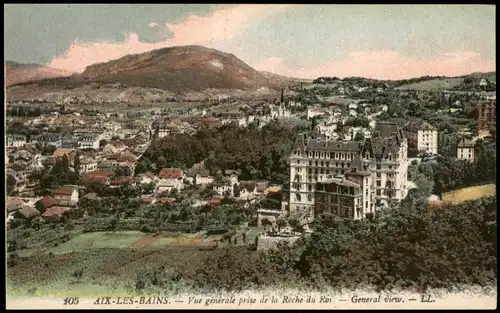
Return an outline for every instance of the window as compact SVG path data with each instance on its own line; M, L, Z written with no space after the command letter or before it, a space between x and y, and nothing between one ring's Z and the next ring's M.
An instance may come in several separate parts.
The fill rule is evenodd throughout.
M381 173L379 172L377 172L376 175L377 178L381 178Z
M368 205L368 201L365 202L365 207L366 207L370 206Z
M323 167L323 161L321 161L320 166Z
M380 190L376 190L376 195L379 196L381 195L381 191Z
M311 192L312 190L312 186L310 183L308 186L308 191Z
M326 162L326 167L329 167L329 162Z
M297 160L297 164L300 164L300 160Z
M308 201L311 202L312 202L313 198L311 194L309 194L308 197Z
M379 187L381 186L381 181L379 180L376 181L376 186Z

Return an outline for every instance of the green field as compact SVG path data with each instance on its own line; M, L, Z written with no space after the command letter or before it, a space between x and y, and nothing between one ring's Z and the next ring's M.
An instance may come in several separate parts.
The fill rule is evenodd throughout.
M444 79L435 79L408 84L397 87L396 90L418 90L422 91L439 90L451 89L458 86L463 82L464 78L448 78Z
M74 238L50 250L53 253L65 253L75 251L80 251L89 249L106 248L128 248L135 242L147 236L147 234L136 231L122 231L118 232L99 232L85 233Z
M29 256L38 253L45 253L62 254L81 251L100 249L124 249L131 248L135 249L144 248L160 248L172 245L191 245L195 246L201 244L218 240L220 236L210 236L206 237L204 233L184 234L175 234L166 232L158 234L150 234L137 231L117 231L115 232L91 232L82 234L53 248L37 249L31 249L17 250L16 253L20 256Z

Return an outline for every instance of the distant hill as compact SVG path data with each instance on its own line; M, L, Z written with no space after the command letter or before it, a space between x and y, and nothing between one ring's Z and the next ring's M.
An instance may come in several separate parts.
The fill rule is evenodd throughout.
M293 81L293 79L268 79L268 75L262 73L254 69L233 55L216 50L200 46L179 46L154 50L140 54L128 55L118 59L103 63L99 63L88 66L83 73L73 76L69 79L51 79L39 82L38 85L45 86L78 87L90 83L118 83L131 87L155 88L176 93L190 92L199 92L207 89L240 90L253 90L261 87L274 88L279 88Z
M496 86L496 72L492 72L480 73L476 72L471 74L454 77L424 77L401 81L394 81L393 83L398 90L421 90L425 91L436 90L470 90L479 86L479 83L484 77L491 85Z
M162 93L178 95L184 97L202 97L202 93L213 94L219 91L228 94L246 92L254 92L258 90L278 90L282 88L305 80L290 78L269 73L257 71L233 55L216 50L200 46L179 46L155 50L140 54L128 55L112 61L90 65L80 74L76 74L69 77L62 77L39 80L35 83L24 81L8 89L8 96L12 99L21 100L27 97L41 99L47 96L65 98L72 92L76 94L82 89L96 88L100 85L107 89L112 84L120 86L113 98L120 98L119 93L125 88L142 88L157 94ZM149 97L145 96L143 101L148 101Z
M21 83L46 79L48 78L65 77L72 75L73 73L65 70L57 69L37 64L24 64L11 61L6 61L4 65L5 75L6 73L5 82L5 88L16 84Z

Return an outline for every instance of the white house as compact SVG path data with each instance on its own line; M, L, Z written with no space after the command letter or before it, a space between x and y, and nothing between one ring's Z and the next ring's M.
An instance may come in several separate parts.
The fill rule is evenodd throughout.
M210 176L208 171L206 170L201 170L197 172L194 177L194 184L197 185L207 185L213 182L214 178L213 176Z
M157 192L160 193L165 191L169 193L172 189L176 189L179 191L184 188L183 178L184 180L184 172L180 169L173 168L171 169L161 169L159 176L159 181L157 185Z
M80 149L93 149L98 150L99 148L99 136L93 135L83 135L85 136L81 136L78 141L78 145Z
M237 175L233 174L232 175L223 177L222 181L217 181L212 184L214 184L213 189L219 196L225 196L234 197L234 186L238 184L238 179Z
M79 170L82 174L94 171L96 171L98 167L98 165L97 161L89 158L83 158L80 162L80 166Z
M457 146L457 157L458 159L462 159L472 161L475 159L475 153L474 142L470 140L463 138L459 143Z
M424 121L409 122L405 130L408 141L408 146L414 149L419 152L423 151L430 154L438 154L438 132L436 128Z
M5 137L7 137L6 144L7 147L20 147L24 146L27 142L27 138L25 135L17 134L10 134Z
M72 187L60 187L55 190L53 194L53 198L57 201L60 206L74 206L78 203L79 199L79 194L77 189Z
M324 115L325 112L320 107L314 106L312 107L307 107L307 118L308 120L314 118L312 117Z

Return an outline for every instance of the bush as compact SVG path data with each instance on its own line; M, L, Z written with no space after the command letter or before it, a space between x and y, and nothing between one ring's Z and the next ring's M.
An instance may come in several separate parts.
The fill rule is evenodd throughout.
M146 233L150 233L154 232L151 228L151 227L147 225L143 225L140 229L141 232Z

